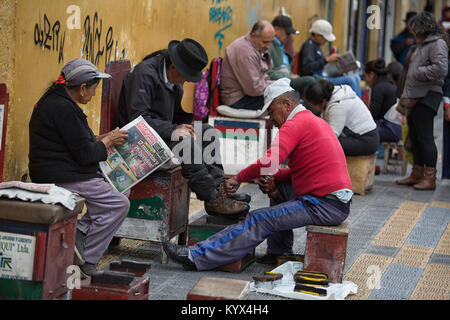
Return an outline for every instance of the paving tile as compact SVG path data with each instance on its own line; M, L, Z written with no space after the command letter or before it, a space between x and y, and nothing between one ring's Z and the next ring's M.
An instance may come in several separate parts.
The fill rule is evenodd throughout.
M431 264L440 264L450 266L450 255L437 254L433 254L430 259L429 262Z
M450 225L448 225L441 238L435 249L434 253L448 255L450 255Z
M400 249L395 247L381 246L374 245L370 245L368 249L365 250L365 253L367 254L382 255L380 256L394 257L396 256Z
M392 258L386 257L370 254L362 253L358 258L344 275L344 280L354 282L358 287L358 293L349 297L348 300L366 300L369 296L372 291L372 287L374 287L373 281L377 276L381 276L388 267L391 262L392 262Z
M406 241L407 244L435 248L440 240L444 230L435 229L431 229L427 227L417 226L411 232Z
M395 298L402 300L407 300L411 295L424 270L424 269L391 263L381 278L379 289L375 288L372 292L368 299L371 300L387 300Z
M400 250L392 263L420 268L425 268L433 251L433 249L429 247L424 247L405 244Z
M431 203L432 208L433 207L448 209L450 209L450 202L435 202L437 201Z
M434 264L428 264L425 269L412 294L410 298L412 300L450 300L450 266Z

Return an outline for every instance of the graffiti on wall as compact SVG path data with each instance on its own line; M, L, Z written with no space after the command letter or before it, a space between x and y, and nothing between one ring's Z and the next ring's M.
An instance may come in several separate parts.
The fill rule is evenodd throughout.
M246 2L247 8L247 26L248 28L252 28L255 23L264 18L263 0L257 0L255 1L251 0L247 0Z
M82 52L82 57L98 66L102 57L104 57L105 62L105 66L110 60L114 42L113 37L113 27L111 26L108 27L106 34L103 31L103 22L101 18L100 20L96 11L92 19L89 15L85 18L83 26L83 34L82 39L83 43Z
M67 27L70 32L82 31L82 40L80 57L90 61L99 67L103 62L105 66L114 58L114 60L120 59L124 59L126 55L125 49L120 50L118 41L114 39L114 30L112 26L104 27L103 22L96 11L93 16L87 15L82 26L78 23L73 14L67 19ZM58 63L64 62L64 45L66 37L66 30L63 30L63 26L59 20L53 22L45 13L34 26L34 45L40 47L47 52L53 51L58 53ZM68 10L68 14L73 12Z
M38 23L35 24L34 31L34 41L35 45L40 47L44 50L51 51L59 53L58 56L58 63L61 63L64 59L64 54L63 56L66 32L62 33L61 30L61 24L59 20L56 20L53 24L45 13L43 17L43 23L41 17Z
M221 56L225 36L224 32L233 26L233 10L231 6L227 4L228 0L211 0L211 6L209 12L209 22L220 26L220 29L215 33L214 38L218 45L219 56Z

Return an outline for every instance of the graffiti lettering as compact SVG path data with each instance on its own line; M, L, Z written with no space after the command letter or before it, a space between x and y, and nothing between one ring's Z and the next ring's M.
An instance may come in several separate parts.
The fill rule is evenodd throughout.
M223 42L225 37L224 32L232 26L233 22L233 11L231 6L226 6L221 4L225 4L229 0L212 0L211 5L209 12L209 21L216 24L221 25L227 24L215 33L214 38L218 45L219 49L219 55L220 57L223 46Z
M100 62L100 59L104 57L105 65L110 61L114 45L114 41L113 36L114 32L112 26L109 27L104 38L102 38L103 30L103 22L101 18L100 20L97 12L96 12L93 19L91 24L91 18L88 14L84 21L83 42L82 53L86 59L98 66ZM118 49L118 44L116 40L116 54ZM122 52L122 56L126 55L125 54L124 49Z
M227 23L232 21L232 15L233 11L230 6L226 6L228 7L212 7L210 8L209 17L210 15L209 21L214 23L223 24Z
M52 25L49 19L45 13L44 16L44 21L42 26L40 18L39 22L35 24L34 33L34 42L36 46L39 46L45 50L54 51L59 52L58 60L60 64L64 59L63 54L65 39L65 31L61 36L61 24L59 20L58 20Z
M126 59L126 54L125 49L119 51L119 42L114 40L114 31L112 26L108 27L105 34L103 31L103 21L99 17L97 11L92 18L88 15L84 20L82 39L81 58L89 60L93 63L98 66L104 58L105 65L113 59ZM64 62L64 49L66 33L63 29L64 25L58 20L53 23L45 13L42 20L40 16L39 22L34 25L34 44L40 47L45 51L53 51L58 53L58 63ZM67 20L67 29L72 30L82 29L79 26L80 13L78 6L70 6L67 10L67 14L71 14Z

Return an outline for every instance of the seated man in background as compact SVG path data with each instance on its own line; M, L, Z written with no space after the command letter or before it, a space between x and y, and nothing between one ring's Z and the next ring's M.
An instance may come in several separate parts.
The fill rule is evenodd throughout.
M227 47L222 64L220 92L220 98L222 103L236 109L261 110L264 104L264 99L263 95L264 91L272 82L269 77L268 72L272 66L270 56L268 52L275 35L275 31L271 23L267 21L259 21L253 27L250 33L236 40Z
M297 74L293 74L292 69L294 58L287 53L284 47L289 37L293 34L297 34L299 32L293 28L292 21L288 16L280 15L275 18L272 23L275 30L275 37L271 47L270 47L269 51L272 61L272 68L269 72L269 76L271 80L278 80L282 78L288 78L292 80L290 84L293 89L297 90L300 95L302 95L304 90L311 84L321 79L322 78L316 75L312 76L305 76L301 77Z
M280 131L265 156L226 182L227 190L230 194L236 192L242 182L248 182L266 175L273 175L277 187L268 193L277 205L249 212L245 220L228 227L205 240L190 247L176 245L163 240L163 248L171 259L187 268L201 270L210 270L233 262L242 258L266 239L268 239L267 255L262 260L268 264L271 259L274 264L276 256L292 252L294 239L293 229L311 225L326 225L333 226L341 224L349 215L352 195L352 185L347 169L346 159L340 143L328 124L301 105L296 93L290 86L290 79L283 78L269 86L265 92L265 104L264 109L269 115L272 122ZM289 169L279 169L279 165L287 159L289 159Z
M310 31L310 37L303 45L299 54L299 67L298 74L301 76L311 76L315 74L322 76L327 80L337 85L344 84L349 85L358 96L361 97L361 79L359 75L351 75L336 77L330 77L323 74L324 68L327 63L339 61L341 55L334 53L325 57L322 51L321 47L328 43L336 40L332 26L328 21L320 19L314 22Z
M238 215L249 210L248 203L230 198L224 192L225 177L220 154L219 140L217 134L212 135L209 139L203 139L207 132L216 133L211 126L204 124L194 132L193 122L193 115L183 111L181 104L183 93L183 85L185 81L196 82L201 81L202 71L208 63L208 56L201 44L191 39L186 39L182 41L171 41L166 50L161 50L151 54L133 68L124 79L119 101L118 112L119 126L123 126L140 116L156 131L171 149L182 147L182 151L188 148L186 154L182 156L182 176L188 180L189 187L196 195L198 199L204 201L206 212L211 215ZM205 161L204 150L213 148L215 152L211 163ZM201 160L195 155L200 155Z

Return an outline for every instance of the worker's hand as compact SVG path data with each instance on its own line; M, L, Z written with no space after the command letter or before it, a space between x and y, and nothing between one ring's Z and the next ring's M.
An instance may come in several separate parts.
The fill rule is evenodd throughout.
M297 79L301 77L297 74L292 74L292 79Z
M236 176L233 177L225 181L225 192L226 192L228 196L234 195L236 193L240 186L240 183L236 177Z
M330 62L335 62L341 59L341 56L338 54L334 53L334 54L329 55L331 56L326 57L326 61L329 63Z
M450 106L446 105L448 106L445 106L444 111L444 113L445 121L450 122Z
M101 141L105 144L106 148L114 147L123 145L128 139L128 131L121 130L117 128L103 136L103 138L99 141Z
M183 139L191 137L195 139L194 129L192 125L186 124L182 124L178 126L177 127L173 134L172 133L172 138L174 138L178 140L178 141Z
M268 194L270 192L268 180L267 182L266 177L260 177L255 180L255 181L258 185L260 189L264 194Z
M279 194L278 190L276 186L272 177L264 176L265 177L260 177L256 179L256 183L258 184L261 191L269 196L269 198L274 199L278 198Z

